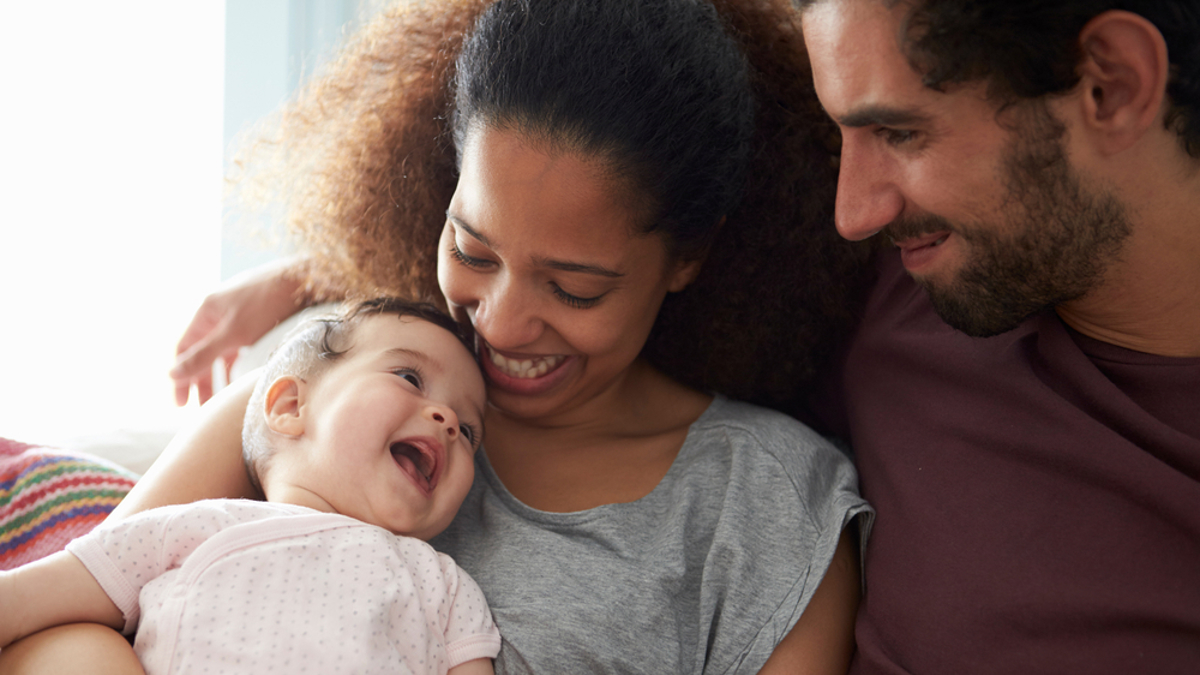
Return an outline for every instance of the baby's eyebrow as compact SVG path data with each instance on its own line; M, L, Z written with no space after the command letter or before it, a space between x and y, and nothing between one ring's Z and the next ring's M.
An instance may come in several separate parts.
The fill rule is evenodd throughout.
M425 353L419 350L398 347L394 347L388 349L383 353L385 357L403 357L415 360L420 362L430 370L436 372L441 372L441 365L436 360L431 358Z

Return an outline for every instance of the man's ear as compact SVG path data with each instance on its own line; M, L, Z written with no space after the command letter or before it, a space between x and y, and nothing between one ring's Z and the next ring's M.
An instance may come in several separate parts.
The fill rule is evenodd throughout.
M1086 126L1100 139L1102 149L1109 154L1120 152L1138 140L1146 130L1159 121L1164 103L1169 64L1165 40L1156 27L1142 16L1122 10L1109 10L1095 17L1081 31L1079 40L1084 57L1079 66Z
M266 393L264 405L267 425L272 431L289 436L298 437L304 433L304 405L307 388L305 381L291 376L281 376L272 383Z

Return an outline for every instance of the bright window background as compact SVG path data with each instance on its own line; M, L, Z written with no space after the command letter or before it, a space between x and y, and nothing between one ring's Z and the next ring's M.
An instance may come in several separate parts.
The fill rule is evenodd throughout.
M40 444L116 428L174 426L187 411L175 410L168 372L175 342L203 296L219 282L225 3L118 0L61 2L17 2L0 5L0 317L0 435Z

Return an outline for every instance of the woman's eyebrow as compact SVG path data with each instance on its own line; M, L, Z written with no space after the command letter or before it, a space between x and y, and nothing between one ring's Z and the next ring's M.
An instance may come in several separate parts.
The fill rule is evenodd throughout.
M468 225L463 221L457 217L447 212L446 217L455 227L464 231L472 237L479 241L489 248L495 248L488 238Z
M538 265L562 271L584 273L610 278L622 278L626 274L598 265L543 258L535 258L534 262ZM455 216L447 213L446 217L455 227L460 229L489 248L495 248L485 235L477 231Z
M601 266L581 263L538 258L534 260L538 265L567 272L576 272L585 273L610 278L622 278L625 274Z

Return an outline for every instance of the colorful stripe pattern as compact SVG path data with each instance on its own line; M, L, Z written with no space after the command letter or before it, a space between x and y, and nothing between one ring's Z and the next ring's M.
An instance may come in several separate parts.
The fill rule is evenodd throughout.
M63 451L28 445L0 438L0 569L10 569L60 550L71 540L89 531L109 514L134 485L136 475L108 461L81 453L68 454Z

